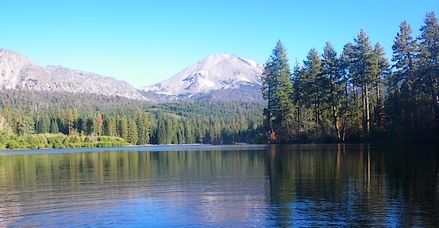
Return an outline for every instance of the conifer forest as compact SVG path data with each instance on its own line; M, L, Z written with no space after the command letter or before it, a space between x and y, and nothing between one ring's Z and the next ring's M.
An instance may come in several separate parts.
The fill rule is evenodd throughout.
M419 37L413 37L411 25L403 20L393 42L391 62L386 57L386 53L380 43L372 44L366 32L361 30L352 42L346 43L339 54L328 41L321 53L312 47L302 64L297 63L291 68L284 45L279 40L265 65L262 91L266 104L264 110L264 129L271 142L387 142L391 141L404 142L437 142L439 127L439 25L435 12L426 15Z

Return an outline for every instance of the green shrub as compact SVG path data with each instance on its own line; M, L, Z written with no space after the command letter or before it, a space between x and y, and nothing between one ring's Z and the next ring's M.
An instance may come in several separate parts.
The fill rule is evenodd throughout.
M65 137L62 142L64 146L65 145L67 145L71 142L70 141L69 137Z
M37 149L40 147L36 144L30 144L29 147L29 149Z
M91 148L95 147L96 146L95 143L91 142L84 142L82 145L82 147Z
M38 146L39 149L48 148L53 146L47 145L49 144L40 143Z
M65 148L65 146L60 142L56 142L53 144L53 148L58 149Z
M18 142L14 140L9 141L6 145L6 148L11 149L17 149L22 148Z
M70 142L75 144L81 142L82 141L80 137L75 135L76 136L70 136Z

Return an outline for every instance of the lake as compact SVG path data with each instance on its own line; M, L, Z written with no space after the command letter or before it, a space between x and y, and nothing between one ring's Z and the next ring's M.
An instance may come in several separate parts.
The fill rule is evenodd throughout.
M167 227L172 226L195 227L218 227L357 226L385 226L398 227L402 226L433 227L439 224L439 156L437 145L412 145L392 146L335 144L331 145L198 146L156 146L101 149L82 149L0 152L0 227Z

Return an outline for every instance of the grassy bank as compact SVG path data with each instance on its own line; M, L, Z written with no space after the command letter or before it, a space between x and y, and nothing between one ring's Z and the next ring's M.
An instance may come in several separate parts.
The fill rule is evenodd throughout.
M56 148L78 148L89 147L87 148L96 147L114 147L125 146L129 145L125 140L119 137L103 136L82 136L74 135L52 134L44 134L22 135L9 135L0 133L0 150L11 149L33 149Z

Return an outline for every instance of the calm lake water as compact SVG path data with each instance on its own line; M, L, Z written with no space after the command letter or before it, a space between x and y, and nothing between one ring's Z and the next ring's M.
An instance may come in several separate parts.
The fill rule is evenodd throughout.
M279 146L169 146L122 148L110 150L58 150L15 152L0 152L0 227L149 227L166 226L213 227L328 226L387 226L396 227L405 226L431 227L439 225L439 156L437 145L391 147L363 145L283 145Z

